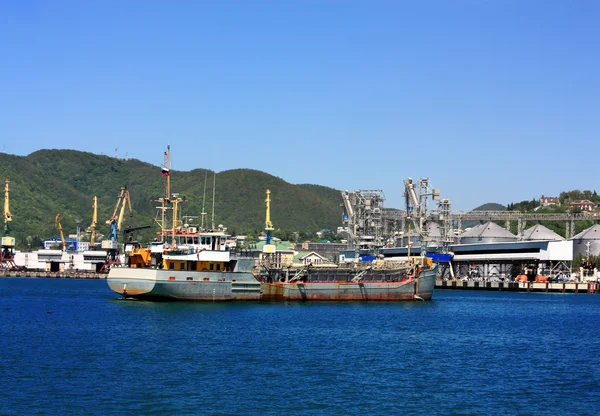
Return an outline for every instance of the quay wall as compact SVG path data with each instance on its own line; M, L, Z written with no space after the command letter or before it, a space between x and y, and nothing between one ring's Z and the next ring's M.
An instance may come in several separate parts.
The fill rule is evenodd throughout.
M551 283L549 282L504 282L492 281L486 282L469 280L465 281L459 281L443 280L437 279L435 286L436 289L474 290L495 291L535 292L560 293L575 293L600 294L600 283L592 282Z
M38 271L34 271L28 270L26 271L0 271L0 277L20 277L43 278L64 278L87 279L106 279L107 274L103 273L86 272L80 271L58 272Z

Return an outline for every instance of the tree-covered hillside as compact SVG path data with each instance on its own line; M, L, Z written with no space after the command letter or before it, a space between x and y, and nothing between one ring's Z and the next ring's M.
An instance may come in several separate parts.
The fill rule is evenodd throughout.
M600 203L600 197L595 191L587 190L582 191L578 190L560 192L559 199L560 205L541 206L539 199L526 200L508 204L508 210L512 211L527 212L536 212L541 214L548 213L579 213L580 209L576 208L574 209L570 207L571 202L578 200L588 200L596 204ZM542 224L562 236L566 237L566 225L564 221L544 221ZM575 235L594 224L594 219L587 221L575 221ZM512 224L511 231L516 232L516 225ZM528 228L534 224L527 224Z
M507 208L503 205L496 203L486 203L473 209L472 211L505 211Z
M10 179L10 208L13 218L11 228L20 248L26 247L26 240L29 235L35 241L58 235L53 219L60 212L65 234L75 233L77 219L81 219L83 228L90 226L92 214L92 197L98 195L98 232L108 234L108 226L104 223L111 217L121 186L128 186L135 215L125 220L127 226L152 224L155 217L157 204L154 200L164 195L164 183L159 167L136 160L124 160L90 153L67 150L41 150L24 157L0 153L0 178ZM271 218L276 229L299 231L314 231L324 228L335 228L341 223L340 192L333 189L316 185L295 185L263 172L246 169L237 169L217 173L215 193L215 224L223 224L236 233L258 233L264 227L265 209L265 189L271 189ZM178 192L186 201L182 208L184 214L197 216L201 213L205 178L207 177L205 209L210 224L212 214L213 172L199 168L188 172L171 170L172 192Z

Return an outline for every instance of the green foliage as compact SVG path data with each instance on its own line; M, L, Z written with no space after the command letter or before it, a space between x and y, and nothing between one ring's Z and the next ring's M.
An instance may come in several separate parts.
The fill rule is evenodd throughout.
M570 190L572 191L560 192L559 199L562 205L568 205L572 202L576 200L589 200L596 203L600 202L600 198L596 192L597 191L586 190L582 191L578 190Z
M586 261L586 257L581 253L579 253L574 257L573 262L573 269L578 269L578 268L583 266L584 262ZM593 263L596 268L600 267L600 256L596 256L590 255L589 260Z
M345 235L338 234L332 231L324 231L321 236L321 240L326 240L330 242L339 242L343 239L348 237L343 236Z
M512 203L508 204L507 210L509 211L530 212L534 211L536 208L540 206L540 204L539 200L534 199L530 200L531 201L526 200L516 203Z
M164 182L159 167L136 160L125 160L70 150L41 150L24 157L0 153L0 178L10 178L10 206L13 217L11 228L19 248L38 249L40 241L58 235L54 220L57 213L61 213L61 220L65 235L76 233L75 221L81 218L83 231L91 224L93 196L98 196L98 216L97 233L108 234L109 226L105 223L112 215L121 186L128 186L135 215L125 218L124 227L153 224L156 213L156 199L164 195ZM276 229L314 232L320 229L338 227L342 216L340 192L334 189L316 185L295 185L263 172L246 169L237 169L216 173L215 206L215 225L222 224L240 234L249 234L255 239L264 228L265 214L265 189L271 189L271 218ZM204 183L207 176L205 209L207 221L211 224L213 185L213 172L202 169L197 169L187 172L171 170L171 190L187 197L182 207L182 214L199 216L202 211ZM152 238L154 230L136 234L137 239Z

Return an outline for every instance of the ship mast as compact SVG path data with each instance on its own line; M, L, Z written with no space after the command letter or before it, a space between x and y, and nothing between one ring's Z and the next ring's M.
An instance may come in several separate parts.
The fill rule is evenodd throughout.
M164 179L164 196L155 202L160 202L161 206L157 208L161 211L160 229L161 227L160 236L160 242L166 242L166 237L168 230L166 226L166 213L170 199L170 145L168 145L167 149L164 153L164 159L162 169L162 176Z
M171 195L170 182L170 146L168 144L167 149L164 153L164 161L163 165L162 174L165 179L165 193L164 198L168 201Z
M172 207L172 226L171 247L172 249L176 249L176 231L178 223L178 205L181 200L180 198L173 198L171 202L172 202L173 206Z
M204 221L205 217L207 214L205 211L205 200L206 190L207 176L207 172L209 171L205 171L205 179L204 183L203 200L202 204L201 221L201 225L200 230L204 230Z
M171 238L170 244L173 249L176 247L176 240L175 235L179 224L178 213L178 204L184 201L183 199L178 197L178 194L171 194L170 173L171 168L170 151L170 146L167 146L167 149L164 153L164 160L162 168L162 175L164 179L164 196L155 202L160 202L161 206L157 207L161 213L161 217L160 221L156 220L156 222L160 222L161 229L160 234L161 242L166 244L169 234ZM167 210L172 210L171 228L169 228L169 221L167 217Z
M216 176L216 172L214 172L213 181L213 191L212 210L212 224L211 230L214 231L215 227L214 217L215 215L215 196Z

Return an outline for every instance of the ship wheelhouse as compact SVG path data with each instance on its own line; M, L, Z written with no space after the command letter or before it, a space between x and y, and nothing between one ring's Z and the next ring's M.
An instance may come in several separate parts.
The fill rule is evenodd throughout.
M228 236L222 233L177 233L175 237L175 243L178 248L192 248L201 250L218 251L227 251L226 243Z

